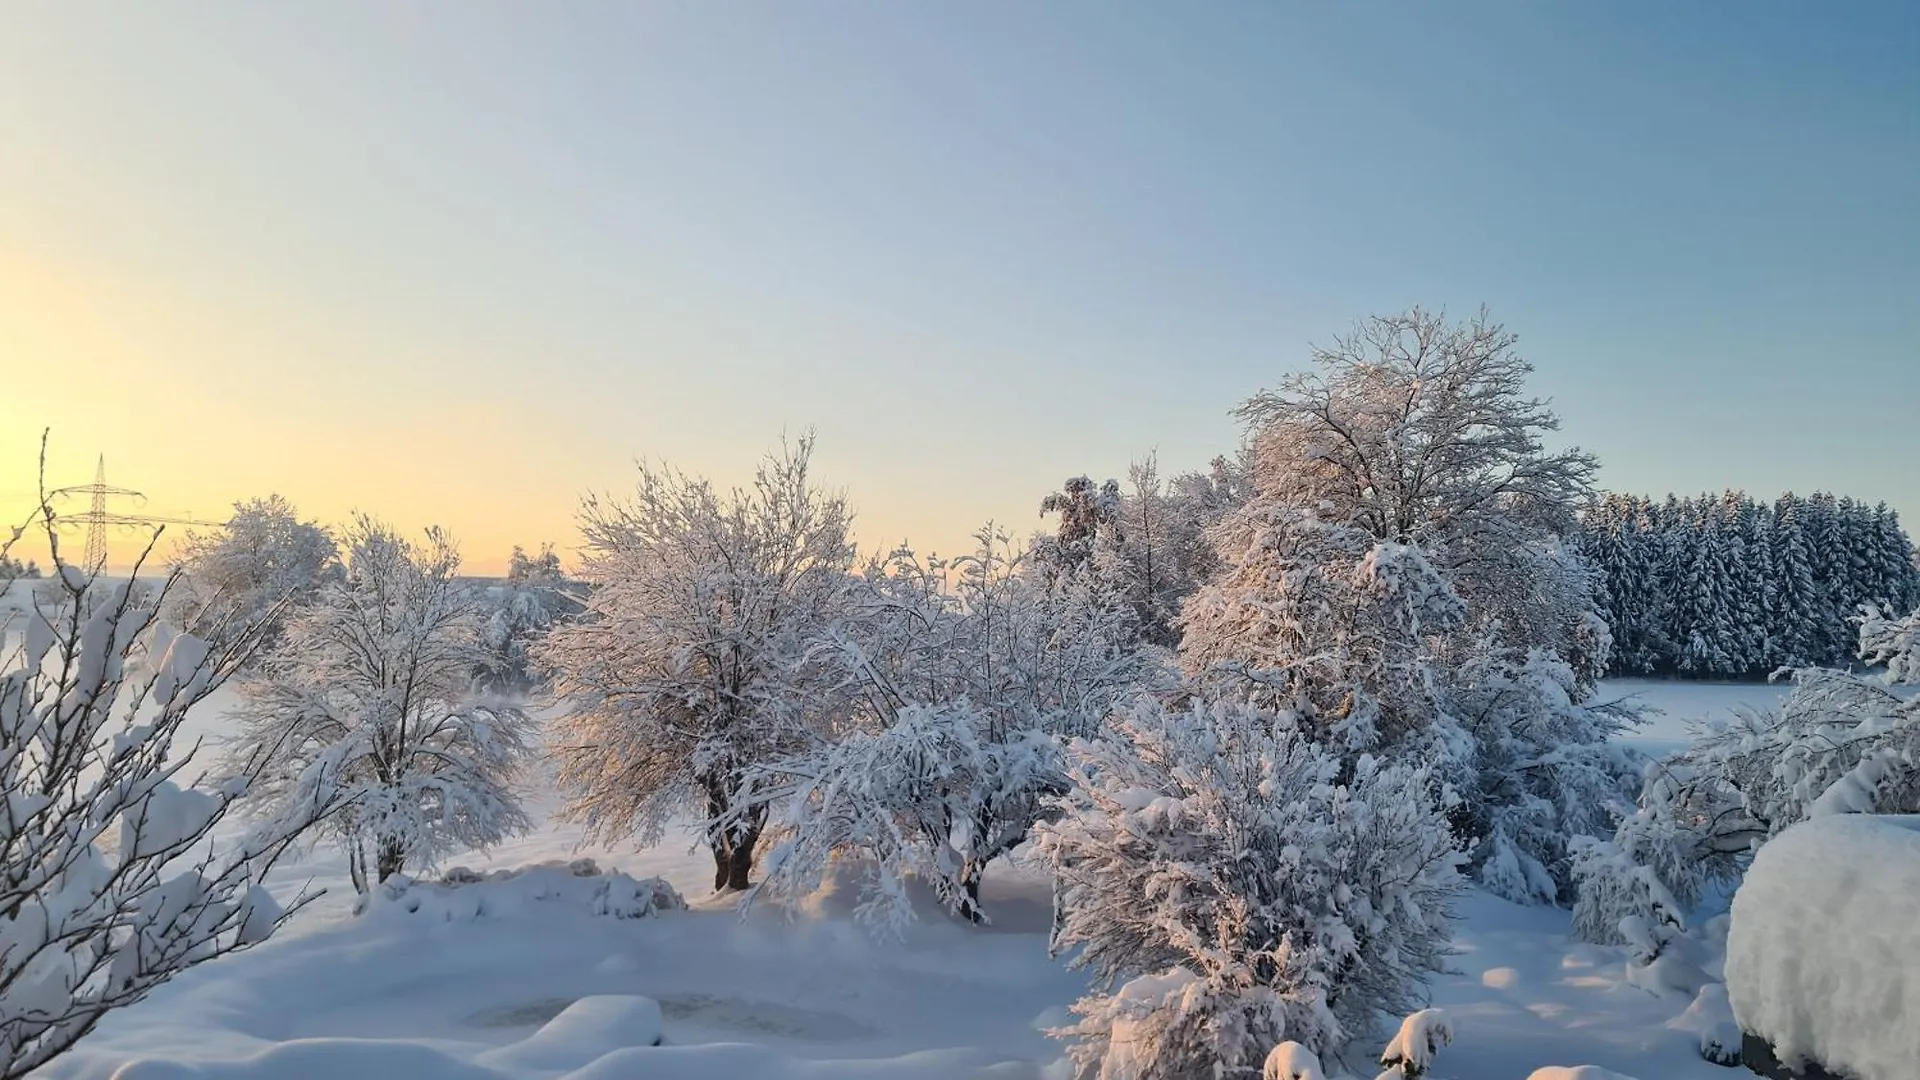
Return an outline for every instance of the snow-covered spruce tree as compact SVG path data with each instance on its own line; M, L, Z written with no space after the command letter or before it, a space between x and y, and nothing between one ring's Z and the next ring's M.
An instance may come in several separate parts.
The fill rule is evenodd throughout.
M1253 435L1256 500L1315 510L1321 518L1361 530L1378 540L1419 547L1442 572L1466 604L1475 623L1497 623L1503 642L1520 655L1541 646L1568 660L1587 682L1601 674L1585 651L1594 606L1591 581L1568 560L1546 554L1575 524L1577 511L1590 495L1596 459L1577 449L1549 451L1544 440L1560 425L1545 401L1527 396L1528 363L1516 352L1516 337L1482 311L1462 324L1417 308L1404 314L1368 318L1330 347L1313 349L1316 371L1297 374L1246 401L1237 411Z
M1034 824L1047 815L1046 797L1065 791L1063 741L1097 731L1120 696L1151 680L1164 665L1134 644L1127 606L1092 581L1093 571L1038 570L1000 533L988 526L972 554L949 562L921 561L904 550L869 570L856 590L840 653L863 727L753 771L755 799L786 805L775 826L782 839L767 861L763 890L791 899L814 890L836 854L855 853L871 859L878 872L868 884L860 912L895 926L912 915L902 886L909 876L928 883L953 912L984 922L978 890L987 865L1026 840Z
M257 636L237 627L219 646L156 626L159 605L178 582L177 574L145 598L125 582L96 581L61 559L53 519L43 502L39 515L52 550L56 596L3 627L10 644L0 656L0 784L7 794L0 820L0 1079L24 1078L89 1033L107 1012L135 1003L176 974L196 964L264 941L309 895L280 905L261 884L277 857L326 802L323 771L309 772L286 817L222 843L209 839L264 761L249 761L228 783L209 786L191 782L193 748L175 744L185 717L242 665Z
M834 646L846 608L854 558L845 499L816 487L808 467L814 439L809 435L764 460L752 488L721 494L709 482L666 467L641 466L637 490L627 502L588 498L581 513L585 547L579 574L590 587L582 616L555 629L534 650L535 659L555 673L555 691L571 710L558 721L559 780L570 796L566 813L599 839L657 838L670 817L691 810L704 816L716 865L715 889L747 889L767 810L766 803L740 812L748 769L805 751L842 721L845 677Z
M405 869L431 865L443 855L492 844L528 827L513 786L514 774L529 752L533 723L518 705L481 693L473 672L489 659L483 635L486 611L473 590L456 578L460 557L447 535L432 528L418 547L382 523L361 515L347 531L345 579L324 586L284 627L282 641L257 672L240 679L239 734L229 752L231 761L272 760L254 787L263 813L275 814L301 791L300 777L317 761L331 761L337 771L336 805L323 828L346 852L354 886L362 893Z
M285 613L307 601L324 586L341 578L338 545L328 529L314 522L300 520L294 507L279 494L235 503L232 516L224 528L214 532L188 534L173 556L173 565L181 571L179 585L171 592L165 616L168 622L209 640L218 640L226 627L260 627L268 650L275 644Z
M1096 989L1073 1007L1081 1020L1059 1034L1079 1040L1070 1051L1082 1077L1116 1080L1206 1080L1259 1066L1275 1043L1291 1039L1320 1054L1337 1054L1371 1032L1378 1018L1415 1009L1423 980L1441 968L1450 932L1450 901L1459 886L1456 846L1433 799L1438 780L1423 766L1338 754L1309 736L1300 716L1238 704L1197 702L1180 712L1143 697L1115 718L1111 734L1071 743L1070 791L1060 799L1062 817L1036 826L1036 849L1056 873L1060 912L1054 947L1077 950L1071 963L1092 970Z

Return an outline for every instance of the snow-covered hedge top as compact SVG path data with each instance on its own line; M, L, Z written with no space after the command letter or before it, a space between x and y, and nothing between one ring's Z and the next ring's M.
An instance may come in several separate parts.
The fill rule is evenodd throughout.
M1920 896L1920 817L1847 814L1813 819L1791 827L1761 848L1733 901L1725 970L1733 1012L1744 1030L1767 1039L1785 1063L1816 1062L1830 1070L1865 1080L1912 1078L1920 1058L1920 923L1913 918L1914 897Z
M500 869L484 875L459 867L449 871L439 883L423 882L395 874L361 901L360 914L423 914L446 922L520 915L536 908L543 912L557 905L581 914L639 919L662 911L685 909L685 900L663 878L637 879L618 871L603 872L590 858L567 863L551 862L515 869Z

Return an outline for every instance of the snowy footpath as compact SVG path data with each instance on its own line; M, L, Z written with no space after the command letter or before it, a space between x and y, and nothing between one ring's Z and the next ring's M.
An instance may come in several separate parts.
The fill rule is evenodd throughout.
M111 1016L72 1052L36 1075L51 1080L647 1080L890 1078L909 1080L1066 1080L1062 1047L1043 1030L1064 1021L1085 980L1046 955L1050 902L1046 881L1017 865L996 865L986 881L985 906L995 925L976 929L931 912L898 940L878 939L852 921L848 895L828 889L800 910L758 909L746 918L707 897L712 862L683 836L644 852L578 846L576 828L548 822L527 837L457 863L482 871L583 858L637 878L662 877L689 900L691 908L630 917L590 898L593 882L555 890L534 883L566 879L563 868L449 891L416 889L426 903L382 903L356 918L343 866L326 855L284 866L275 880L289 895L310 882L329 891L267 945L190 970L140 1004ZM1453 973L1433 985L1433 1003L1450 1013L1456 1038L1440 1055L1428 1080L1523 1080L1542 1066L1592 1064L1643 1080L1728 1080L1735 1073L1702 1060L1681 1016L1690 1002L1685 995L1658 996L1628 983L1621 952L1574 942L1565 911L1521 907L1476 892L1463 898ZM1692 704L1765 701L1770 687L1687 688ZM554 803L549 795L532 802L536 819ZM1353 1074L1370 1078L1375 1070L1353 1061Z

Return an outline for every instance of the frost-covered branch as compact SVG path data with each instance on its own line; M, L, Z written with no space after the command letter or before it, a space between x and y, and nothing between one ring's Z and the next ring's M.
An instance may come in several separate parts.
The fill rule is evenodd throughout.
M158 985L193 964L261 942L310 895L302 894L283 908L261 884L277 857L324 808L330 777L320 768L303 776L303 799L278 821L218 844L208 838L266 764L256 757L217 786L196 785L185 778L194 750L175 743L185 717L247 659L258 631L233 633L218 647L157 622L175 575L154 593L134 588L144 554L126 581L94 577L62 560L52 514L43 500L39 516L53 552L52 586L8 632L0 657L0 788L7 794L0 815L0 1078L24 1077L88 1033L108 1011L137 1002Z

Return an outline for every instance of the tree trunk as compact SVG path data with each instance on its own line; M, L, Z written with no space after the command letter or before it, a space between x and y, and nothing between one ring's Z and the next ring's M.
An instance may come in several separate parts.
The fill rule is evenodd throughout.
M389 839L380 842L377 861L377 881L383 883L394 875L400 873L404 866L405 852L403 845L397 840Z
M726 871L725 888L732 891L744 891L750 887L750 877L753 866L755 849L759 835L759 829L742 829L730 837L730 849Z
M365 873L366 858L360 841L355 837L347 843L348 866L351 881L357 894L364 895L370 891L370 886Z
M985 864L970 861L963 865L960 878L964 899L960 914L970 922L977 925L985 922L980 902L981 885Z

